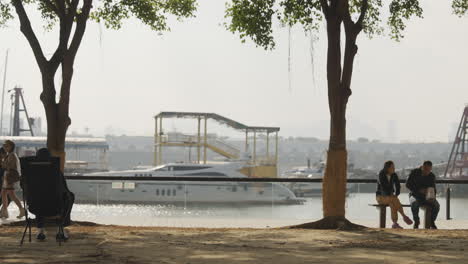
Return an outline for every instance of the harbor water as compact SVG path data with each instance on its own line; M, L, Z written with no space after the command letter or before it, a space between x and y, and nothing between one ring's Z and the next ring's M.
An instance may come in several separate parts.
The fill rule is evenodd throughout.
M201 227L251 227L258 228L287 226L320 219L322 215L322 203L321 196L315 197L304 197L304 204L294 204L288 205L271 203L258 205L238 204L197 204L189 203L185 205L175 204L147 204L143 205L133 204L102 204L97 201L93 204L76 204L73 210L72 219L82 221L89 221L104 224L139 226ZM348 219L370 226L378 226L378 210L368 204L376 204L374 193L365 193L353 192L348 195L346 202L346 214ZM468 197L462 193L453 192L451 200L451 215L453 219L443 226L449 228L458 228L460 225L453 225L449 223L466 223L468 228ZM446 202L445 197L439 195L438 200L441 206L439 219L443 221L446 217ZM399 198L404 205L409 203L408 193L402 193ZM405 208L406 214L411 215L410 208ZM386 217L390 217L389 210ZM391 223L389 218L386 223ZM421 211L421 216L425 213Z

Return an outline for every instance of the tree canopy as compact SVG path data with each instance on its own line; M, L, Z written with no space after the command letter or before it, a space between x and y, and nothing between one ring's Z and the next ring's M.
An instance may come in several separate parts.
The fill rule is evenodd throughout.
M452 5L453 10L456 15L461 16L468 14L468 0L453 0Z
M90 18L98 22L102 22L109 28L116 29L120 29L124 20L131 18L136 18L152 29L158 31L166 31L170 29L167 23L168 16L173 15L179 18L193 17L197 7L196 0L100 0L96 1L88 1L93 4L90 6L93 11L90 12ZM52 0L0 0L0 25L4 25L10 19L14 18L12 4L15 2L20 2L25 5L36 5L36 6L42 17L50 28L58 23L61 17L74 11L76 17L80 15L83 11L83 5L80 6L80 2L84 3L87 1L75 0L60 0L56 1Z
M233 0L227 6L225 17L230 20L226 25L227 29L234 33L238 33L243 43L249 38L258 46L268 49L273 49L275 46L272 27L274 19L277 19L284 25L292 26L297 24L302 26L306 31L319 29L321 23L326 15L326 11L322 8L328 4L340 4L340 2L347 2L348 8L348 12L343 15L344 22L351 21L362 25L362 30L370 37L377 35L387 34L393 39L399 41L403 36L403 32L406 26L406 22L413 17L422 17L423 11L419 0L353 0L341 1L319 0ZM452 6L455 14L461 16L466 14L468 9L468 0L452 0Z

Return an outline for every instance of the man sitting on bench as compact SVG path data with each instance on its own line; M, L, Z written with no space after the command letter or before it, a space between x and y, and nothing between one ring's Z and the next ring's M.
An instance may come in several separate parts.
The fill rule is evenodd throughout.
M430 229L437 229L435 222L437 218L438 213L440 209L440 205L435 198L436 191L435 180L435 176L432 172L432 161L425 161L421 167L413 170L411 172L406 183L406 186L410 192L410 202L413 215L414 223L414 229L419 228L420 221L419 214L419 208L422 206L429 207L431 210L431 218Z

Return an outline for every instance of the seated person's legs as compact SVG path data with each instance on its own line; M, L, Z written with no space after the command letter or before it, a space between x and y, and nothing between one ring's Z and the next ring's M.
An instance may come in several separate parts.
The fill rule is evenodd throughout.
M431 206L432 211L431 212L431 218L432 216L431 223L431 228L436 229L437 229L435 222L437 218L438 214L440 210L440 205L438 201L436 200L432 200L425 205L427 206Z
M399 199L398 196L394 195L390 195L392 196L389 196L389 204L392 210L392 215L394 214L396 215L395 219L397 219L397 212L399 212L402 216L406 224L410 225L414 223L413 222L404 212L403 208ZM393 220L393 215L392 218Z
M45 239L46 238L44 232L44 217L40 216L36 216L36 223L38 230L37 239L41 241Z
M412 198L410 200L411 205L411 209L413 216L414 223L414 227L417 228L419 227L420 220L419 215L419 209L421 205L416 199Z

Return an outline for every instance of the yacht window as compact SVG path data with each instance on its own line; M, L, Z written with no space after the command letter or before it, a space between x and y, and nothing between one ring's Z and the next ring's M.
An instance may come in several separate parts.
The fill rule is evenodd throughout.
M160 195L159 190L160 189L156 189L156 195L159 196Z
M182 185L178 185L177 188L178 190L182 190L183 186Z
M163 165L165 166L160 166L155 168L154 171L168 171L169 170L167 166Z
M173 170L175 171L179 171L194 170L199 170L211 168L212 167L206 166L173 166Z
M112 182L112 189L122 189L123 187L123 183L121 182Z
M170 189L167 189L167 196L170 196L171 194L171 193Z
M161 195L164 196L165 196L165 192L164 188L161 192Z
M226 177L227 175L223 174L225 173L215 172L200 172L196 173L193 173L180 175L183 176L222 176Z
M122 185L124 185L124 189L132 190L135 189L135 183L133 182L126 182Z

